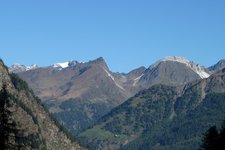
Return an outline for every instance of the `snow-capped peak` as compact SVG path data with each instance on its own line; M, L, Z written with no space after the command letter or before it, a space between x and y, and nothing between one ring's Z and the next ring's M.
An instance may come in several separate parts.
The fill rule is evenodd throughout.
M59 68L57 67L63 68L67 68L69 66L69 62L62 62L64 63L59 63L53 64L53 68Z
M158 61L152 65L151 64L151 68L153 68L157 66L162 62L171 61L178 62L184 64L190 68L195 72L202 78L207 78L211 75L206 72L204 67L200 66L200 65L195 63L192 61L190 61L183 57L177 56L169 56L167 57L166 57Z
M173 61L185 64L189 64L190 62L190 61L183 57L177 56L169 56L167 57L166 57L162 59L161 59L152 65L151 66L152 68L156 67L159 63L167 61Z
M174 61L186 64L190 62L190 61L183 57L179 56L169 56L164 58L160 61Z
M27 70L30 70L38 68L38 65L36 64L32 64L31 66L27 66Z
M58 68L62 69L72 66L74 66L79 62L75 61L68 61L66 62L53 64L52 67L54 68Z
M10 71L15 72L13 73L17 73L30 70L36 69L39 67L35 64L34 64L30 66L26 66L21 64L15 63L17 64L13 64L10 69Z

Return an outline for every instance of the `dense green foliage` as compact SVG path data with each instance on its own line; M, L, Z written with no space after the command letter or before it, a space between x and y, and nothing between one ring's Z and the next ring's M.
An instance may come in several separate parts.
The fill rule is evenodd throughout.
M171 113L172 109L172 104L174 100L173 96L176 94L173 88L169 87L158 86L160 87L154 87L147 91L143 91L134 97L136 97L137 98L135 102L131 99L126 102L116 109L114 110L102 119L104 121L112 117L112 121L106 122L106 123L103 128L114 133L121 134L129 135L134 133L139 132L147 128L151 127L158 122L164 119L164 118L168 118ZM115 114L121 114L119 115L113 115ZM128 128L125 127L127 126Z
M60 123L56 117L55 118L54 114L50 114L50 116L51 118L59 129L59 131L64 133L67 137L68 138L72 141L78 143L80 146L90 149L92 148L87 144L82 141L74 136L72 133L73 132L71 132L66 128L64 124Z
M105 141L106 142L114 141L115 143L120 144L128 138L134 138L138 135L142 134L146 129L151 128L155 125L161 122L169 122L173 109L172 107L176 96L176 92L174 88L169 86L165 86L159 85L160 86L155 86L149 90L145 90L139 93L118 107L114 109L100 120L101 124L100 125L81 134L81 139L87 137L86 141L92 138L97 140L93 142L90 140L90 142L94 147L100 144L99 142ZM102 135L108 134L107 138L103 138ZM111 134L107 133L110 131Z
M118 107L102 118L98 124L92 128L80 134L80 137L92 144L95 148L99 148L99 145L109 146L116 145L115 149L132 150L144 149L163 150L181 150L198 149L203 134L210 126L215 125L219 126L224 118L225 112L225 93L210 93L206 94L204 99L202 99L201 90L195 85L186 90L180 97L174 87L159 85L139 93ZM127 137L117 142L115 139L125 135ZM105 138L103 133L107 133L107 135L112 135ZM121 144L126 142L128 139L130 141L126 144Z
M77 135L78 133L84 129L88 128L91 125L95 123L95 120L97 120L103 115L101 114L106 114L106 113L109 108L106 106L102 104L95 104L84 102L83 100L79 99L71 99L64 102L63 102L58 106L60 110L59 112L53 113L57 120L59 120L59 122L63 123L63 127L64 125L73 135ZM55 104L50 102L45 103L45 106L49 108L50 108L57 104ZM84 111L79 111L82 110Z
M177 113L177 117L173 121L169 122L167 121L163 121L150 128L146 129L146 131L138 138L123 148L121 149L178 149L176 150L183 149L187 150L192 149L198 149L202 135L209 127L215 124L219 126L225 114L225 94L213 93L206 96L202 103L193 109L193 106L188 108L193 110L186 113ZM189 97L192 98L194 97Z

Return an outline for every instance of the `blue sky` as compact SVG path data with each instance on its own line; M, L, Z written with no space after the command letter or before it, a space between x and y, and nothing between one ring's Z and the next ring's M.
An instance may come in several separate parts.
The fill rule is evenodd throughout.
M41 66L46 66L58 62L70 60L87 61L103 56L112 71L127 72L139 66L148 66L157 60L166 56L179 55L187 58L205 66L209 66L216 63L220 59L225 58L225 0L2 0L0 3L0 57L4 60L7 65L18 63L29 65L35 63Z

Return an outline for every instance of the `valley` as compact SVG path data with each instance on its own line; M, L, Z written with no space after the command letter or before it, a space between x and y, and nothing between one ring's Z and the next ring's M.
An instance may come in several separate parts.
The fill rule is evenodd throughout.
M169 149L173 148L178 149L183 149L198 148L201 137L201 134L211 125L220 123L223 118L224 110L224 101L223 103L225 89L224 84L224 72L220 69L225 67L223 59L212 67L206 68L198 64L178 56L164 58L151 65L147 68L141 67L133 70L128 73L115 73L110 71L105 61L102 57L92 61L79 63L78 61L72 61L64 63L59 63L46 67L40 67L36 68L28 67L23 70L14 67L10 67L12 72L15 70L20 77L25 80L34 91L42 100L45 105L61 124L63 124L73 135L78 137L96 149L144 149ZM199 126L196 131L190 132L186 131L193 127ZM210 107L216 100L216 108L220 107L222 109L217 109ZM205 116L203 112L204 109L210 112ZM197 124L196 120L202 120L201 124ZM213 98L218 96L218 100ZM206 120L210 118L210 121Z

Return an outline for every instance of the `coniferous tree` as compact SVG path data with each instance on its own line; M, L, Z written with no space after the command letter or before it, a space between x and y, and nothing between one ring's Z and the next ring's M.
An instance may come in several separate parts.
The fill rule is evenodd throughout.
M3 87L1 91L0 92L0 150L14 149L16 147L10 142L10 138L12 135L12 133L16 131L15 124L12 120L11 117L11 113L9 109L10 105L10 95L7 90L5 85L3 85Z
M219 146L218 148L219 139L219 135L217 130L216 127L217 126L214 126L210 128L206 133L204 137L202 146L201 146L200 150L218 150Z
M203 144L201 146L200 150L225 150L225 119L222 124L222 126L220 132L218 133L215 126L211 127L206 133L203 140Z
M219 148L222 150L224 150L225 148L225 121L224 119L222 126L222 128L219 135Z

